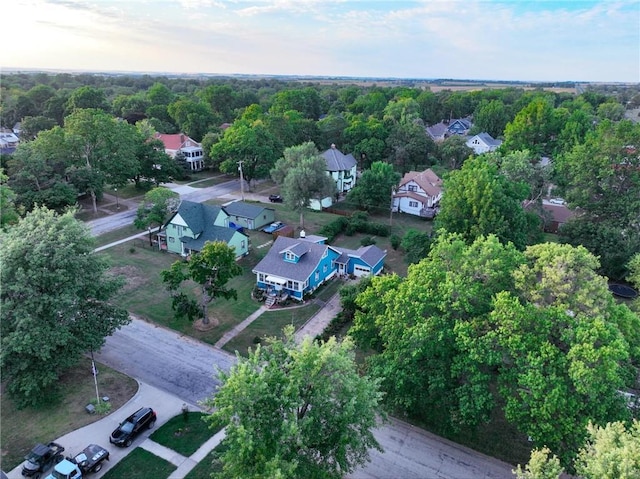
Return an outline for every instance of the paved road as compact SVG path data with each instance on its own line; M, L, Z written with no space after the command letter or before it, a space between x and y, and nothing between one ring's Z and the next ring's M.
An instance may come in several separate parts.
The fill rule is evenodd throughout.
M203 202L215 198L233 195L240 191L240 184L239 179L234 179L217 185L203 188L196 188L184 185L176 185L174 184L164 185L169 187L180 194L181 199L197 202ZM125 211L87 222L93 236L97 236L132 224L137 212L136 201L121 199L120 203L127 203L128 209Z
M235 357L203 343L135 318L131 323L109 338L96 359L157 388L170 393L187 402L194 404L207 397L214 391L217 381L213 378L215 366L228 370L235 361ZM348 477L352 479L500 479L512 478L511 466L421 430L401 421L394 420L375 431L376 437L385 450L382 454L373 452L371 463Z
M133 319L131 323L117 331L113 336L109 337L100 352L95 355L95 359L152 386L170 393L192 404L197 404L211 395L219 383L214 377L218 367L228 371L235 360L234 356L189 337L180 335L167 329L139 319Z

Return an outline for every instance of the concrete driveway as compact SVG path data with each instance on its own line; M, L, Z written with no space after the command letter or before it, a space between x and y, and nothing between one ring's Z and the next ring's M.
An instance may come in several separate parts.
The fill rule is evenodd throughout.
M73 456L82 451L88 444L96 443L110 451L110 460L104 462L104 468L99 472L91 475L91 479L97 479L103 475L129 453L144 442L153 431L173 417L180 414L185 400L159 389L144 383L139 383L139 389L133 398L118 410L98 421L63 436L55 441L65 447L64 455ZM119 424L123 420L141 407L152 407L158 416L154 429L144 432L138 436L129 448L119 448L109 443L109 435ZM8 479L18 479L22 478L20 465L8 473ZM196 404L188 404L190 410L199 410Z

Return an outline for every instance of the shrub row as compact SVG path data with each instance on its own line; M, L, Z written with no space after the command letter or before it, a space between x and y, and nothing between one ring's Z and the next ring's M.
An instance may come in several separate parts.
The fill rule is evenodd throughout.
M344 232L346 235L350 236L356 233L363 233L371 235L386 237L390 235L390 227L384 224L371 222L367 213L359 211L354 213L349 217L340 217L323 227L319 232L323 236L327 237L327 241L330 243L340 234Z

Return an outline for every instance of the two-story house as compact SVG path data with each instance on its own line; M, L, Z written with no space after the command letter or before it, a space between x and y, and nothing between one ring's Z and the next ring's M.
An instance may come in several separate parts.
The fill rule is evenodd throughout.
M321 154L325 161L327 174L333 179L336 185L336 193L341 194L346 193L354 187L356 183L357 163L356 159L350 154L345 155L332 144L330 148ZM333 204L334 197L327 197L320 200L311 200L310 209L320 210Z
M485 153L495 151L502 144L501 140L494 139L492 136L485 132L476 135L470 138L466 141L466 145L470 148L474 150L475 154L479 155Z
M381 274L386 253L376 246L372 245L353 250L332 246L325 244L326 238L318 236L301 234L300 238L277 237L269 252L252 270L256 275L256 286L267 293L271 300L268 305L289 298L301 301L305 295L312 292L325 282L336 276L352 275L359 276Z
M229 215L220 207L183 200L177 211L165 224L158 235L158 241L160 249L186 256L194 252L199 252L207 241L223 241L234 249L237 258L248 254L249 246L249 238L245 234L227 226L229 222Z
M192 172L200 171L204 169L204 153L201 144L182 133L176 134L168 134L156 133L154 137L162 142L166 153L174 159L178 153L182 153Z
M392 208L394 212L402 212L418 216L429 218L434 216L439 202L442 196L442 180L430 169L421 172L411 171L405 174L393 196Z
M436 124L426 127L426 132L433 141L440 142L453 135L466 135L473 125L469 119L464 118L462 119L444 120Z

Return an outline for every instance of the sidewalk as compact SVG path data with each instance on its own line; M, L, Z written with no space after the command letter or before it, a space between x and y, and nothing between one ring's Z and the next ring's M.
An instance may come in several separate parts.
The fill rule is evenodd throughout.
M93 423L71 432L54 440L66 448L63 454L71 456L81 452L88 444L98 444L110 451L110 459L104 463L104 468L99 472L90 476L96 479L101 477L127 455L138 446L146 442L143 438L148 437L156 429L181 412L184 404L183 400L173 395L142 382L138 381L139 388L136 394L124 405L119 409L112 412L107 416ZM157 415L156 425L153 430L146 432L135 440L133 445L128 448L120 448L110 444L109 437L112 431L118 426L120 422L141 407L152 407ZM7 473L9 479L21 479L21 464ZM200 407L189 403L189 409L193 411L199 411ZM83 410L77 414L86 414Z

